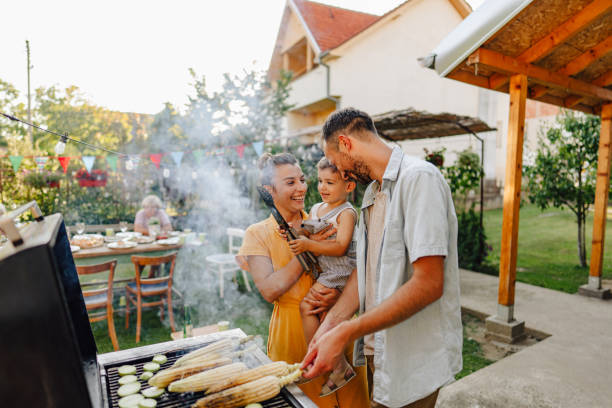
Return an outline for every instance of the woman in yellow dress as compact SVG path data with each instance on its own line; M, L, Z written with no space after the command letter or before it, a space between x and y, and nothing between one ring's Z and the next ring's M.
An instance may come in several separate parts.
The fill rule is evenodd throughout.
M303 332L299 307L301 301L308 292L314 281L310 275L304 273L299 261L292 253L287 242L278 232L278 226L274 218L271 216L265 220L252 225L247 229L239 255L248 265L248 269L261 295L268 301L274 303L274 307L269 326L268 355L273 361L285 361L289 363L300 363L308 350ZM290 153L273 155L264 155L260 160L261 178L262 184L271 194L277 209L289 224L299 225L307 215L304 211L304 200L307 188L304 176L296 160ZM355 367L357 376L346 385L327 397L319 397L325 378L319 377L307 383L299 385L302 390L319 408L370 408L365 367ZM327 293L322 296L332 301L322 301L321 306L330 306L337 298L339 294ZM348 345L347 352L347 360L352 361L352 345Z

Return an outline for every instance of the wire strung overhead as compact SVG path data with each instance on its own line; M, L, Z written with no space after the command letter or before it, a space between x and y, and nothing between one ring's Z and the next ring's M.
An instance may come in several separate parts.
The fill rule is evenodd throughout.
M98 146L76 139L69 137L67 133L62 134L46 129L40 127L36 125L32 124L10 115L0 112L0 116L1 115L13 121L19 122L26 125L37 129L50 134L60 137L60 140L56 146L56 153L59 154L63 153L63 150L67 141L70 141L84 145L94 150L100 150L123 157L125 157L131 160L140 160L139 158L131 157L127 154L111 150L104 147Z

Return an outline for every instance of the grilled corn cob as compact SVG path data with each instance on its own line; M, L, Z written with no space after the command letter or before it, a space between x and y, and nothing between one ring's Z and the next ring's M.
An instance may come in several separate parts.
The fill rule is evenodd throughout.
M172 367L178 367L190 364L213 360L223 357L238 346L252 340L254 336L248 336L240 340L232 339L224 339L213 343L189 353L176 360Z
M281 377L273 376L268 376L213 394L198 400L192 407L197 408L205 407L210 408L235 408L244 406L251 403L260 402L274 397L280 393L282 387L297 380L301 375L302 371L298 369L286 376Z
M246 370L247 368L245 364L238 362L205 371L171 383L168 387L168 391L173 392L184 392L205 391L211 386L221 381L224 381Z
M233 360L229 357L224 357L222 358L210 361L206 361L198 364L192 364L174 368L174 367L159 371L158 373L148 380L148 382L151 386L155 386L162 389L172 382L201 372L203 371L230 364Z
M299 364L290 365L283 361L279 361L263 365L243 372L225 381L217 383L207 389L207 393L212 394L230 388L256 380L263 377L271 375L278 376L282 376L287 375L291 371L298 368Z

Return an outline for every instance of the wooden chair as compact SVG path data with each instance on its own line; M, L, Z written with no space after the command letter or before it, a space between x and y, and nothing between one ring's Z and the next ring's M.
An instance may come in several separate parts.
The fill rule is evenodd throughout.
M125 324L126 330L129 326L129 321L131 304L136 305L137 313L136 344L140 341L141 321L142 308L146 307L159 306L161 319L163 322L164 304L167 306L171 329L175 332L175 326L172 307L172 282L177 252L168 255L155 257L132 256L131 259L135 267L135 280L126 285L126 305ZM163 265L170 264L168 276L156 276L155 272L163 273ZM143 277L142 273L146 266L150 266L151 270L147 278ZM142 298L159 297L159 299L148 302L144 302Z
M207 256L206 260L212 267L216 269L219 276L219 283L220 297L223 298L224 287L223 274L229 272L234 273L238 271L242 272L243 277L247 290L251 291L249 280L246 272L242 270L236 261L235 257L239 250L240 246L237 241L243 239L246 231L236 228L227 228L226 232L229 239L229 252L225 253L215 254Z
M117 263L116 259L108 262L100 264L84 266L76 266L78 275L89 275L109 271L108 277L108 281L105 287L98 287L101 285L95 284L96 288L82 291L87 311L93 310L106 309L89 315L89 321L94 322L107 319L109 335L115 352L119 349L114 323L113 314L113 285L114 273ZM94 285L94 283L90 284L86 283L82 286Z

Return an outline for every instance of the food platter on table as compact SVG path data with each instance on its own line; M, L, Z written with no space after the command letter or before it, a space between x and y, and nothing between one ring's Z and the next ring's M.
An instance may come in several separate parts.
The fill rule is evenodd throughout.
M97 234L85 234L83 235L77 235L73 236L70 240L71 245L74 245L80 247L80 249L84 249L100 247L104 244L104 236Z
M179 243L179 239L178 237L174 237L172 238L157 240L156 243L160 245L176 245Z
M156 240L150 236L146 236L143 235L139 236L133 236L124 240L132 242L139 244L147 244L152 243Z
M132 248L137 246L137 244L138 243L130 241L125 240L121 241L113 242L107 244L108 247L112 249L123 249Z

